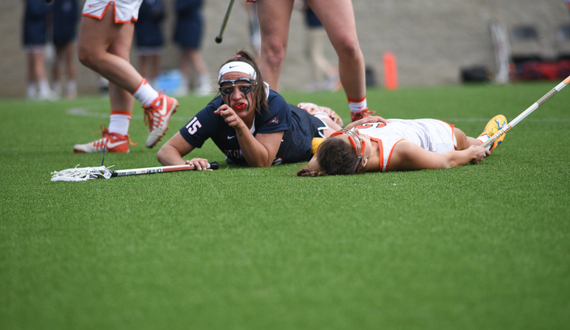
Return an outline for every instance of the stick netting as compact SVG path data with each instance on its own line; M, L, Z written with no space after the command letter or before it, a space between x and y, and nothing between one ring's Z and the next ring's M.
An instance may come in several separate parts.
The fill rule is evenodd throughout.
M79 168L79 164L74 168L67 169L60 171L55 171L51 173L52 175L51 181L84 181L101 178L110 179L112 175L111 170L104 166L94 167L85 167Z

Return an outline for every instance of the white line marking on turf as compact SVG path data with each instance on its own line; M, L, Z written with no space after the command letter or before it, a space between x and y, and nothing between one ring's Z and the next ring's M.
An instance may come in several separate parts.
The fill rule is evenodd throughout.
M66 113L71 115L88 117L103 118L110 118L110 113L105 114L103 113L90 112L88 109L99 109L99 106L89 106L87 107L83 107L71 108L66 111ZM187 122L189 120L186 118L180 118L175 116L170 120ZM141 120L145 117L141 115L132 115L131 120L133 119L137 120Z
M102 107L98 106L88 106L86 107L82 107L72 108L68 109L66 113L72 115L88 117L103 118L109 118L110 114L91 112L88 110L98 109ZM490 118L437 118L451 124L459 122L488 122ZM524 120L527 122L569 122L570 118L559 119L557 118L546 118L538 119L530 118ZM171 120L183 122L187 122L190 118L182 118L178 116L173 116ZM132 119L140 120L144 118L142 115L132 115ZM343 119L344 122L350 122L350 119L344 118Z

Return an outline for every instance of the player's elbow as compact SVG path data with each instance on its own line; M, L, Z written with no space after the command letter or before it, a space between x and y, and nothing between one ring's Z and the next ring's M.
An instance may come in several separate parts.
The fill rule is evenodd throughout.
M179 164L183 161L180 154L176 149L172 147L167 144L164 144L159 150L156 157L157 157L158 162L165 166L171 165L175 165Z
M253 164L249 164L251 168L252 167L267 168L271 166L272 164L271 162L267 163L269 162L257 162Z
M165 163L164 146L159 149L159 150L156 157L157 157L157 161L163 165L165 165Z

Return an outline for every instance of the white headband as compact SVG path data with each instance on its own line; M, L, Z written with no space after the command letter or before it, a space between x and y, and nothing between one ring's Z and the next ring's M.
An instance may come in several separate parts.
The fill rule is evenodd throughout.
M241 61L233 61L227 63L221 67L219 73L218 78L218 82L220 81L221 77L227 73L232 72L239 72L247 74L252 77L253 80L257 79L256 78L256 73L254 67L249 64L245 62Z

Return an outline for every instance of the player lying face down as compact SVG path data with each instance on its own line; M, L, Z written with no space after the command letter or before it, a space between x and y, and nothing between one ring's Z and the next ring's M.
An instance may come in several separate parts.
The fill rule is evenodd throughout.
M205 108L200 111L163 146L158 153L157 158L164 165L173 165L190 164L199 170L206 169L209 160L200 158L186 160L182 158L196 148L200 148L209 137L226 156L227 162L255 167L268 167L276 164L309 161L313 154L312 142L316 138L323 138L342 128L326 115L312 114L298 107L287 104L281 96L264 83L257 65L247 52L241 50L236 56L225 63L220 69L218 77L219 93Z
M506 123L505 116L497 115L487 125L484 132L476 139L465 135L461 130L440 120L430 119L406 120L390 119L387 124L375 121L374 117L368 117L349 126L345 129L334 133L322 144L313 158L306 167L301 169L297 172L297 176L314 176L360 174L366 172L407 171L412 170L450 168L464 165L468 163L477 164L504 140L504 135L487 150L480 146Z

